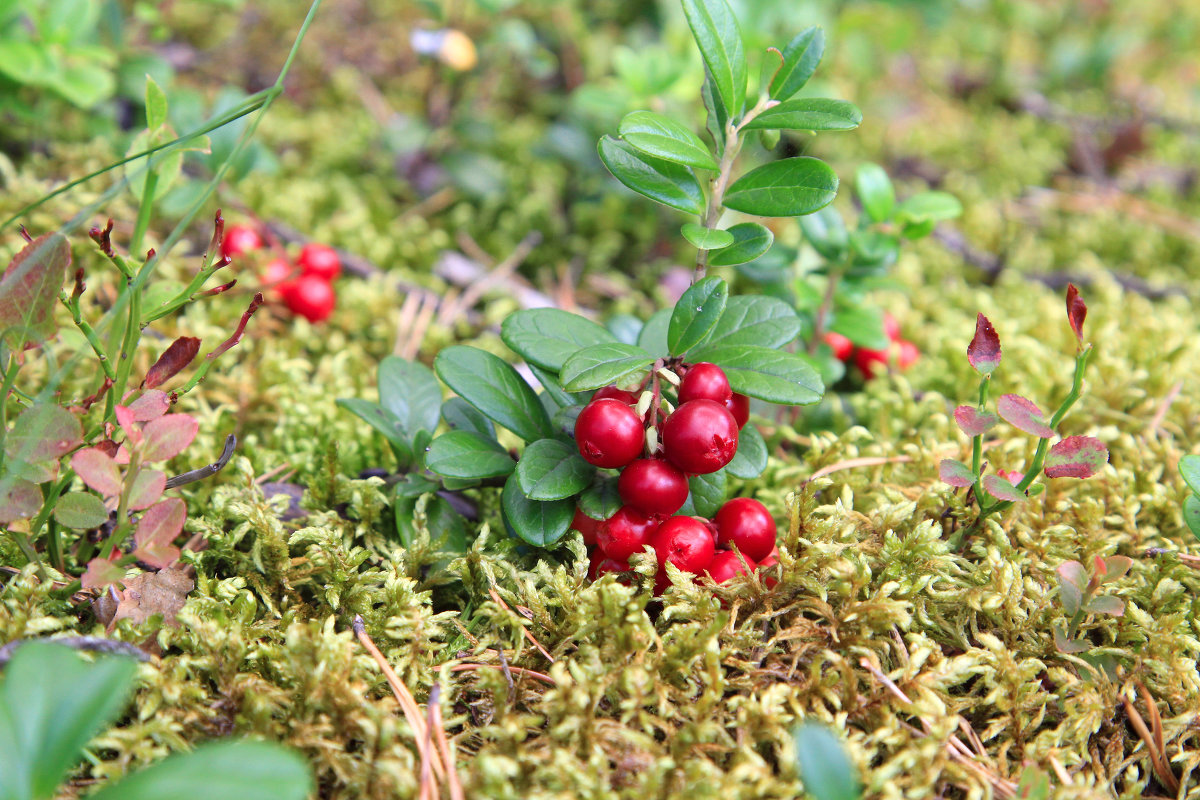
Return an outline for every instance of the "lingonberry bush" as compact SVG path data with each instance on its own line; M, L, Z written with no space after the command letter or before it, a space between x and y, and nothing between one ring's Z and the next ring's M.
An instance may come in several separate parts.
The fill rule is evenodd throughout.
M386 436L407 474L394 491L401 538L410 533L401 517L421 494L432 532L454 538L462 533L452 493L472 487L499 487L504 521L511 534L534 546L552 546L574 526L594 548L592 573L626 572L634 555L654 550L660 589L673 569L725 579L773 558L777 526L764 506L749 497L725 501L729 478L755 479L767 465L767 445L749 418L750 399L789 406L819 402L825 389L814 360L795 346L805 323L790 304L770 296L730 295L728 283L707 270L750 262L768 253L775 239L769 227L752 220L721 227L727 209L753 217L797 217L814 213L834 200L839 181L830 166L812 156L779 159L742 171L739 157L748 138L762 132L850 130L861 122L860 111L847 101L794 97L815 71L824 43L817 29L807 29L781 49L769 48L758 92L748 95L748 62L737 20L725 0L683 0L683 8L707 70L701 98L707 111L708 144L684 123L652 111L635 111L620 121L619 138L603 137L598 156L621 184L657 202L695 217L680 232L697 249L693 281L675 305L638 324L607 327L576 314L547 308L517 311L502 323L501 338L528 366L540 393L501 357L472 346L451 346L436 356L433 373L458 395L443 403L435 375L420 365L387 358L380 369L380 402L340 401ZM433 436L442 420L450 430Z
M1082 393L1084 374L1093 346L1082 339L1087 307L1072 283L1066 291L1066 316L1077 341L1073 387L1048 421L1034 401L1015 394L1004 394L997 399L995 413L987 408L993 372L1000 366L1002 356L1000 339L991 322L982 314L978 314L975 334L967 349L968 362L981 377L977 405L961 405L953 412L957 425L972 441L971 465L952 459L942 460L939 471L942 481L954 487L968 489L978 505L978 516L971 525L959 529L951 540L956 546L980 528L986 518L1044 490L1044 486L1033 482L1044 472L1047 478L1089 478L1108 462L1108 450L1102 442L1090 436L1067 436L1050 447L1049 441L1058 435L1055 431ZM1022 470L997 470L989 474L983 458L984 437L1002 420L1039 440L1032 458Z

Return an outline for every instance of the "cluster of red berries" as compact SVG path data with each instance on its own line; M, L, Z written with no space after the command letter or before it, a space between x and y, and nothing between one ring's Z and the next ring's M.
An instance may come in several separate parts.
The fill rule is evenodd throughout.
M594 466L620 470L617 486L623 505L607 520L595 520L578 509L571 527L581 532L591 551L591 576L630 572L629 558L649 544L655 551L659 565L656 587L659 592L668 584L665 567L669 561L682 571L724 582L737 574L775 563L776 523L765 507L755 499L737 498L725 503L711 520L678 514L689 494L688 476L713 473L728 465L737 451L739 432L749 418L749 398L733 392L723 369L711 363L679 366L678 406L660 421L655 393L646 393L652 402L641 415L638 395L612 386L599 389L577 418L574 431L580 455Z
M832 349L835 357L844 363L848 363L852 360L866 379L873 378L877 370L886 370L893 357L897 366L902 370L907 370L920 358L920 351L914 343L901 338L898 323L892 315L884 313L884 330L890 343L887 349L856 348L848 338L835 332L825 333L825 341Z
M263 286L274 290L288 309L314 323L323 321L331 315L336 305L336 293L332 282L340 276L342 269L339 257L332 248L320 243L307 243L302 249L294 265L281 255L266 263L261 276ZM259 250L265 246L262 237L255 228L244 225L234 225L227 231L222 243L222 253L231 257Z

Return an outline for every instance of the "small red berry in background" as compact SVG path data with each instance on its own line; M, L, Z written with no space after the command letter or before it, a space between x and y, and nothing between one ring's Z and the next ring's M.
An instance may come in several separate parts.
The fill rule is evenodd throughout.
M699 399L707 399L723 404L732 397L732 391L728 380L722 368L710 363L702 362L691 366L682 380L677 394L680 404Z
M602 523L597 530L598 549L608 557L620 561L627 561L632 554L642 552L645 545L651 543L651 538L659 526L660 518L647 515L630 506L622 506L612 517Z
M663 523L653 535L651 542L656 552L661 570L669 561L682 571L699 574L707 567L713 559L715 552L712 536L706 521L691 516L675 516Z
M661 459L636 459L623 469L618 481L618 491L623 502L646 513L667 516L674 514L683 506L689 492L687 477L673 465Z
M747 557L743 554L746 563L744 564L737 554L729 550L724 550L716 553L706 570L715 583L726 583L738 574L748 574L747 565L752 572L757 566L754 560Z
M831 348L836 359L843 362L849 360L853 352L854 347L852 342L846 337L835 332L829 332L824 335L824 340Z
M592 400L607 399L615 399L632 406L637 400L636 395L632 392L620 389L613 385L609 385L596 390L592 397Z
M222 255L233 257L259 249L263 246L263 240L255 228L245 225L233 225L226 231L221 244Z
M900 329L898 321L890 313L886 312L883 315L883 330L890 342L897 342L900 338Z
M582 534L584 544L589 547L597 544L597 530L603 521L595 519L585 514L582 510L577 508L571 524L570 529L578 531Z
M293 282L284 284L281 288L285 305L294 313L305 317L309 322L316 323L326 320L332 313L336 304L335 291L329 282L312 275L302 275Z
M870 379L875 376L877 370L886 370L889 354L887 350L878 350L862 348L854 353L854 363L866 379Z
M777 531L775 521L763 504L756 500L744 497L731 499L720 508L714 518L719 544L728 548L732 543L749 559L757 562L767 557L776 546Z
M730 411L736 422L739 430L745 426L749 419L749 398L745 395L740 394L735 392L725 403L726 409Z
M578 415L574 430L577 446L582 457L589 463L602 468L620 468L628 464L640 455L644 446L645 434L641 419L628 404L612 398L603 398L589 403Z
M336 252L329 246L318 243L307 243L302 249L297 261L303 275L312 275L329 282L340 276L342 269L340 260Z
M918 361L921 353L915 344L906 340L900 340L897 344L897 363L900 369L906 370Z
M778 579L772 576L779 571L770 569L777 566L778 548L776 547L767 557L759 562L756 568L760 574L764 585L768 588L772 588L778 584Z
M662 427L662 439L664 451L667 459L685 473L695 475L715 472L728 464L736 453L738 441L738 426L734 417L724 405L708 399L699 399L684 403L668 416Z
M605 574L612 573L624 573L629 571L630 567L627 562L614 559L604 556L600 550L596 550L590 555L589 578L594 581L598 579Z
M293 270L291 266L286 259L280 257L270 260L263 269L261 277L261 282L263 286L268 288L277 287L286 281L291 277Z

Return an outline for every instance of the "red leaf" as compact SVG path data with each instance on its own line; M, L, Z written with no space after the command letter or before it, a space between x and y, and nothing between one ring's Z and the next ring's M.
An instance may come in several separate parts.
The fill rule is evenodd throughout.
M57 329L54 313L71 259L70 247L67 238L59 233L49 233L42 236L30 243L13 258L0 281L0 331L4 331L6 338L10 336L8 329L13 328L16 336L7 343L16 350L24 349L25 342L43 340L53 335Z
M121 405L117 405L114 410L117 421L129 442L135 445L140 444L143 438L141 428L137 423L136 414L128 407Z
M9 475L0 484L0 524L8 524L17 520L33 517L41 510L43 502L42 494L36 485L25 479Z
M996 474L989 474L983 478L982 483L984 490L989 494L998 499L1005 501L1016 502L1024 499L1024 495L1018 491L1014 485L1006 479Z
M135 530L134 537L138 548L135 552L140 559L156 567L163 568L179 557L179 551L172 543L182 530L186 515L186 506L182 500L177 498L169 498L152 506L144 513Z
M1066 296L1066 305L1068 320L1078 341L1082 343L1082 330L1087 311L1087 306L1080 296L1074 284L1068 284Z
M1024 473L1013 470L998 469L997 474L1014 485L1014 486L1020 483L1024 478Z
M942 481L957 488L965 488L973 485L975 481L975 476L966 464L952 459L945 459L940 462L939 469L939 476Z
M145 438L143 458L147 463L167 460L176 456L192 442L198 430L198 420L186 414L172 414L147 422L142 431Z
M1086 436L1071 436L1060 441L1051 447L1045 460L1045 474L1051 478L1065 477L1084 478L1090 477L1100 470L1108 461L1109 454L1105 445L1095 438Z
M133 414L135 420L139 422L147 422L162 416L170 406L170 398L164 391L153 389L145 392L136 400L127 407Z
M146 388L153 388L162 384L188 366L198 353L201 343L200 338L190 337L180 337L173 342L148 371L142 385Z
M1020 430L1034 436L1041 438L1050 438L1054 436L1054 431L1047 425L1042 412L1033 402L1019 395L1013 394L1005 394L997 400L997 411L1002 418Z
M978 314L975 334L968 347L967 353L969 362L976 371L983 375L987 375L993 372L999 365L1002 357L1000 340L991 323L982 313Z
M40 403L27 408L17 417L5 440L5 452L10 458L31 464L61 457L81 443L83 430L78 418L65 409L53 403Z
M985 434L999 422L997 415L989 411L979 409L975 407L963 405L958 407L954 413L955 421L965 434L972 437Z
M124 577L125 570L113 561L97 556L90 561L84 574L81 578L81 586L86 589L102 589L116 583L120 583ZM114 558L119 557L119 551L113 551Z
M104 495L110 497L120 495L122 488L122 481L116 462L99 448L87 448L77 452L71 459L71 467L84 481L88 486Z
M144 468L140 470L134 481L133 486L130 491L129 508L133 510L140 510L149 507L161 497L165 487L166 477L164 473L158 470Z

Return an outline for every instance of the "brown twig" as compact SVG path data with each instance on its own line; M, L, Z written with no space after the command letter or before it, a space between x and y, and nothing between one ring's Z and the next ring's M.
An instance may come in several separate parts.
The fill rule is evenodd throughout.
M512 674L523 675L539 680L552 686L557 686L556 682L551 676L532 670L508 665L502 654L503 665L469 663L453 665L449 668L451 672L461 672L479 669L502 669L508 678L510 691L515 687L512 681Z
M1151 720L1153 732L1148 728L1145 720L1135 707L1132 701L1126 694L1122 694L1121 699L1131 724L1145 745L1154 772L1159 781L1175 795L1179 790L1179 781L1171 769L1165 755L1165 748L1161 720L1152 696L1143 684L1137 682L1137 687Z
M1170 389L1160 404L1152 421L1147 431L1148 436L1153 437L1157 434L1158 430L1165 418L1171 406L1182 390L1183 382L1181 379Z
M555 659L550 654L532 634L529 630L522 625L521 630L529 642L535 646L550 663L554 663ZM494 587L489 587L488 591L492 599L504 610L510 613L514 613L496 591Z
M428 706L429 712L429 728L439 751L446 770L447 783L452 800L464 800L465 796L455 765L455 760L451 752L443 723L440 705L440 685L436 683L432 687Z

